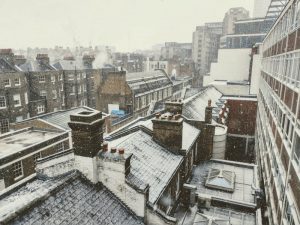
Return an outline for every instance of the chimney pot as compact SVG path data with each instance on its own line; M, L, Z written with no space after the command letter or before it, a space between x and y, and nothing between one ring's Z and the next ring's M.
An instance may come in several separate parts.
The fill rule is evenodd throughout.
M118 152L119 152L120 155L123 155L125 151L125 149L123 148L119 148Z
M177 120L181 118L181 114L176 114L174 117L175 120Z
M173 116L174 115L169 115L168 118L168 120L172 120Z
M158 113L155 115L156 119L159 119L160 115L160 113Z
M103 144L103 151L107 152L108 150L108 143L106 142L104 143Z
M116 153L116 150L118 150L114 147L111 148L111 153Z
M209 99L208 102L208 107L211 107L211 99Z

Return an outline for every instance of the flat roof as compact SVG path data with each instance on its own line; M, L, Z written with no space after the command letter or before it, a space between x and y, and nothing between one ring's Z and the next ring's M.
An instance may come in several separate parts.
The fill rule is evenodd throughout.
M26 128L24 129L2 135L0 135L0 159L21 151L26 148L33 145L46 141L62 133L57 132L51 132L34 129Z
M256 205L254 192L257 184L257 178L255 170L255 165L253 164L239 163L231 161L219 160L209 160L211 161L206 161L194 167L193 172L192 178L190 184L197 186L197 193L211 196L240 205L240 204L252 206ZM205 183L210 170L212 168L225 170L235 172L235 179L234 190L232 193L216 189L209 188L205 186Z

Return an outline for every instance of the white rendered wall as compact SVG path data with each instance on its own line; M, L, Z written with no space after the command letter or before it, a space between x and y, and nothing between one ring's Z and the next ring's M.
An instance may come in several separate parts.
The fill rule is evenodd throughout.
M146 197L143 193L138 192L127 184L125 180L125 167L124 162L117 162L105 160L100 159L98 170L99 177L99 181L101 182L112 192L122 201L134 212L141 217L145 217Z
M253 56L252 72L251 81L250 90L250 94L256 94L257 96L259 89L259 81L261 73L261 55L258 54Z
M255 0L254 4L253 15L254 18L261 17L265 17L269 6L271 1L272 0Z
M96 157L92 158L75 155L75 168L79 170L85 177L91 181L91 182L96 183L98 182L97 171L97 166Z
M218 63L211 63L211 69L210 76L204 76L203 86L207 86L212 82L216 80L239 81L248 80L249 76L250 57L251 49L247 48L248 49L219 49L218 54Z

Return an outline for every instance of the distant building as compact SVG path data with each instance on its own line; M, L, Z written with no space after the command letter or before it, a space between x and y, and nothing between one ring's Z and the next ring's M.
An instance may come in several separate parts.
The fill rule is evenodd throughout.
M220 45L220 38L222 34L223 23L207 23L203 26L198 26L194 32L193 35L192 57L195 65L195 75L196 79L195 84L201 87L203 82L203 75L209 73L210 69L211 63L217 61L219 45Z
M157 70L149 72L131 73L127 73L124 71L111 72L104 75L97 82L97 109L110 114L114 110L121 110L128 116L130 115L135 117L147 115L148 111L155 102L161 102L171 98L172 96L172 82L164 70Z
M164 47L161 48L161 57L166 60L175 59L176 59L181 62L185 62L185 60L190 59L192 56L192 43L184 43L170 42L166 42Z
M251 48L257 43L261 43L274 22L274 19L257 18L253 18L251 19L241 20L234 22L235 29L234 32L221 37L220 46L220 48L228 48L232 49L245 48Z
M249 19L249 11L245 9L242 7L235 7L237 8L232 8L227 11L224 17L223 22L223 31L222 35L233 34L235 31L235 22L239 20Z
M147 72L154 71L158 69L164 70L168 75L170 73L168 73L171 69L170 70L169 65L168 61L164 60L150 60L148 57L146 61L144 61L144 71Z
M23 120L30 117L29 94L29 86L26 78L24 74L16 63L14 55L11 49L1 49L0 52L0 134L8 132L10 129L10 123Z
M113 64L114 66L122 68L124 70L125 70L130 73L135 72L143 72L144 70L144 64L145 58L143 54L133 53L122 53L118 52L113 54Z

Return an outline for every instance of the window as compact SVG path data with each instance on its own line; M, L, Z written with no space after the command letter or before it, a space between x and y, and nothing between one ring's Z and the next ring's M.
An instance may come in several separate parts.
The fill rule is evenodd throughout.
M42 104L41 104L37 106L37 113L40 114L45 112L45 106Z
M63 80L63 75L61 73L59 76L60 81L61 80Z
M10 79L4 79L3 83L4 81L4 86L7 87L11 86L10 83Z
M81 86L79 84L78 90L78 94L82 93L81 92Z
M20 94L17 94L13 95L13 98L14 106L17 107L21 106L21 101Z
M23 116L17 116L16 118L16 122L19 122L23 120Z
M61 91L64 91L64 86L65 85L61 84Z
M40 96L48 97L47 96L47 92L45 90L41 90L40 92Z
M56 146L56 151L59 152L64 150L64 144L62 141L60 144L59 142Z
M53 99L57 99L57 91L56 90L52 90Z
M15 78L14 81L15 86L19 86L20 84L20 78Z
M176 198L178 198L180 191L180 173L179 171L177 175L176 188Z
M51 82L54 83L55 83L55 76L53 74L51 77Z
M7 119L2 119L4 120L0 120L0 133L2 134L8 132L9 132L9 120Z
M37 160L41 158L41 152L37 153L33 155L34 163L36 165Z
M6 100L4 96L0 96L0 108L5 108L6 106Z
M86 74L84 73L82 73L82 78L85 79L86 78Z
M294 153L294 158L298 165L299 164L300 166L300 136L298 136L297 132L295 136Z
M23 177L24 173L23 175L23 168L22 161L19 161L13 164L13 170L14 178L15 180L20 178Z
M68 77L69 80L74 80L74 75L73 74L69 74Z
M75 86L72 86L72 93L70 94L74 95L75 93Z
M25 100L25 104L28 104L28 96L26 91L24 94Z
M45 80L45 75L40 75L38 78L40 83L41 83L45 82L46 78Z

